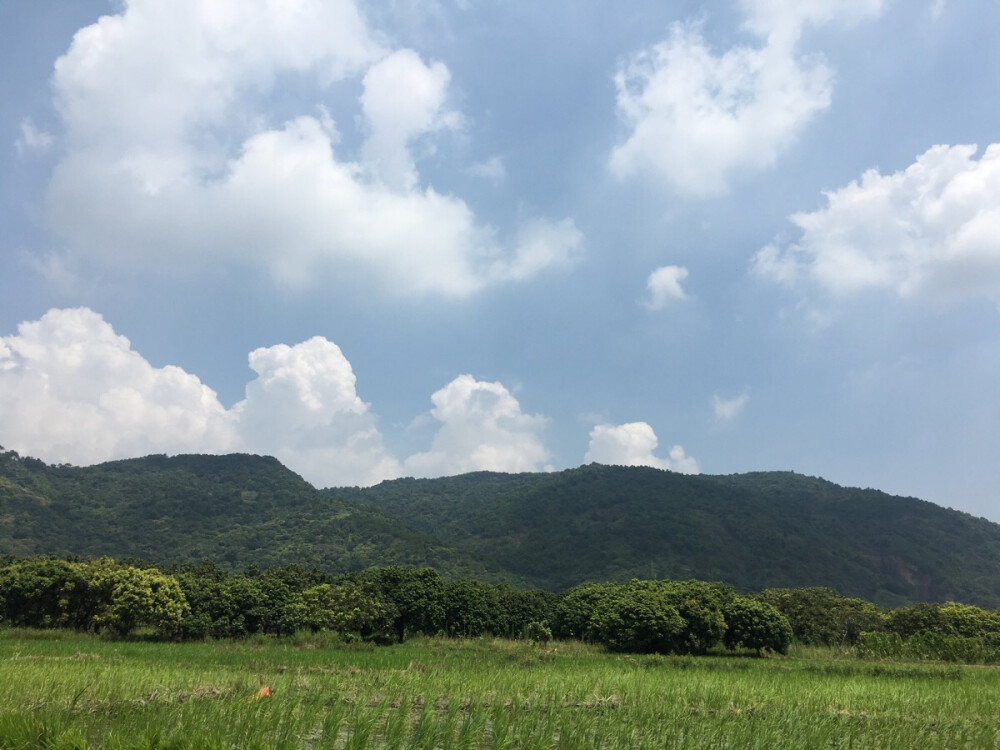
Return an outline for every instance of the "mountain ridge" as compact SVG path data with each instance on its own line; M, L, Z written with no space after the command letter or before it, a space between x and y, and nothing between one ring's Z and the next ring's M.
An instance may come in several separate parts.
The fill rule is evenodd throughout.
M844 488L824 479L785 471L722 475L686 475L645 467L588 465L558 472L511 474L484 471L435 479L396 478L374 486L317 489L273 458L242 454L154 456L83 467L53 465L0 450L0 555L112 556L168 564L208 559L231 568L297 563L337 572L384 564L431 565L444 574L560 591L585 581L660 578L721 580L747 592L770 587L825 586L887 606L923 601L953 600L1000 608L1000 525L915 498L900 498L873 489Z

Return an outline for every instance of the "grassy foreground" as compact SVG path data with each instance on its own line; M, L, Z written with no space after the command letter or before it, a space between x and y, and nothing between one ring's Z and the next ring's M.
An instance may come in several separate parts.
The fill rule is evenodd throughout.
M392 647L344 647L317 639L172 644L110 641L68 633L0 630L0 748L778 748L983 748L1000 746L1000 670L925 664L866 663L825 651L799 651L783 658L618 656L573 643L545 647L523 642L420 640ZM254 698L266 686L271 697Z

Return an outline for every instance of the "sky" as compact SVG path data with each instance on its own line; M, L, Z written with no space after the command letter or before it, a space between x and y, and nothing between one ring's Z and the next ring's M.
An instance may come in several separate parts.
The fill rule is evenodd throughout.
M571 0L0 0L0 446L53 463L87 464L149 454L253 452L274 455L318 487L368 485L399 476L435 477L473 471L548 471L594 462L716 474L783 469L924 499L1000 522L1000 0L720 0L716 2Z

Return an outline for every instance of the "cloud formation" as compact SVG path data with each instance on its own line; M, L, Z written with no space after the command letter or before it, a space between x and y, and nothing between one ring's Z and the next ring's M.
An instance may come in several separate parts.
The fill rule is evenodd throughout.
M17 335L0 338L0 445L49 461L86 464L115 458L161 452L226 452L237 444L236 425L211 389L201 383L198 378L175 366L155 368L131 348L128 338L118 335L99 315L88 309L52 310L37 321L21 323Z
M517 399L500 383L479 381L470 375L462 374L432 395L433 408L430 414L442 424L435 436L430 450L410 456L405 463L405 470L418 476L436 476L484 470L503 472L528 472L541 470L550 456L539 435L547 422L543 416L524 414Z
M369 485L400 475L400 465L385 449L374 418L356 392L356 379L350 363L336 345L321 336L293 346L281 344L251 351L248 362L258 377L246 386L246 399L234 406L232 412L238 423L242 450L273 455L319 486L352 484Z
M749 393L745 391L735 397L730 399L723 399L717 395L713 395L712 403L713 405L713 412L716 419L722 422L728 422L734 420L742 412L749 400Z
M218 400L216 393L178 366L153 367L96 312L81 308L49 311L39 321L22 323L15 335L0 338L0 445L50 462L84 464L151 454L248 452L273 455L317 486L369 485L402 475L404 467L385 447L375 417L358 394L352 366L338 346L320 336L292 346L281 344L252 351L248 363L257 376L246 387L245 398L227 411ZM432 395L432 416L441 423L429 450L407 458L404 471L412 475L433 476L480 470L511 472L544 470L549 456L541 438L545 417L523 413L516 398L499 382L484 382L463 374Z
M658 440L651 426L643 421L617 425L596 425L590 433L590 443L584 459L585 463L593 462L607 465L648 466L688 474L696 474L700 472L697 462L694 458L687 456L682 446L676 444L671 448L668 458L659 458L652 453L658 447Z
M809 0L743 0L740 4L746 17L745 28L764 41L760 46L735 46L719 55L712 51L695 24L674 24L667 39L630 56L616 74L617 108L629 131L627 138L612 150L610 169L617 178L649 177L679 193L702 197L725 193L734 179L769 168L816 114L830 106L833 73L822 64L798 59L795 48L804 27L838 20L846 23L876 16L881 10L881 0Z
M1000 144L991 144L977 161L974 157L977 149L974 145L934 146L904 170L886 175L872 168L846 187L826 193L827 207L814 212L793 214L789 219L802 232L797 242L770 244L756 254L753 269L758 276L805 291L815 289L828 295L843 296L867 290L888 292L897 296L949 303L980 296L1000 303L1000 156Z
M78 31L68 52L57 61L53 81L56 105L65 126L66 154L54 172L49 189L50 222L68 251L140 267L171 267L181 253L193 262L250 264L267 270L278 282L297 285L356 271L376 277L386 289L403 294L469 295L491 284L519 281L572 260L583 239L571 220L526 219L506 240L478 220L465 202L421 183L414 147L440 131L460 127L462 117L447 108L449 71L442 62L425 63L414 50L387 50L351 0L301 0L293 8L264 0L220 0L209 5L192 0L127 0L123 12ZM339 153L337 125L320 105L339 83L360 77L363 89L356 106L367 137L355 157ZM275 124L267 120L267 104L282 77L300 82L312 95L307 112Z
M666 306L669 302L683 300L688 296L680 284L689 276L687 268L671 265L657 268L647 278L647 291L648 295L643 304L649 310L659 310Z
M363 162L379 181L394 190L410 190L416 187L419 179L410 146L412 139L439 129L458 127L461 121L458 113L444 111L450 72L440 61L427 66L413 50L403 49L388 55L370 68L364 76L364 90L360 101L370 132L363 148Z

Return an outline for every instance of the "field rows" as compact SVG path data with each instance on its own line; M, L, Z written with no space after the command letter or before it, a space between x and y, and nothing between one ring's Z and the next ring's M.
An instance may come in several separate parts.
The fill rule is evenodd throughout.
M392 647L345 647L315 639L177 644L109 641L66 633L0 630L0 748L735 748L762 747L835 748L986 748L1000 745L1000 672L992 669L862 662L830 651L794 651L788 658L613 656L574 642L545 647L523 642L420 640ZM266 686L271 696L257 697Z

